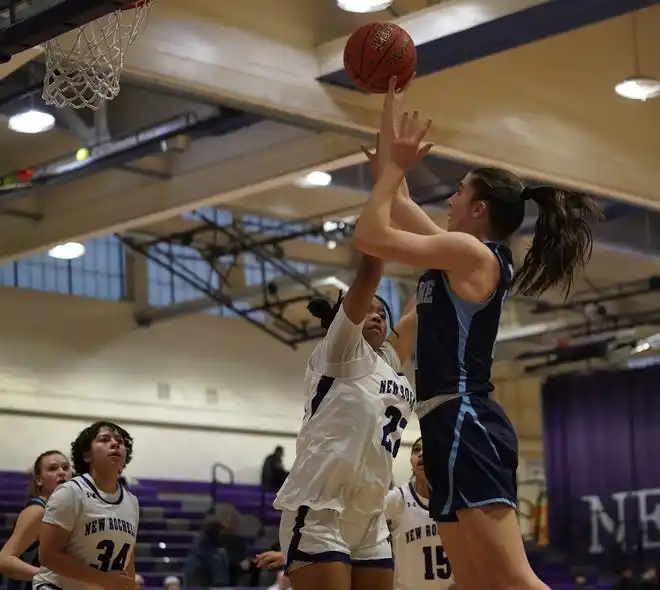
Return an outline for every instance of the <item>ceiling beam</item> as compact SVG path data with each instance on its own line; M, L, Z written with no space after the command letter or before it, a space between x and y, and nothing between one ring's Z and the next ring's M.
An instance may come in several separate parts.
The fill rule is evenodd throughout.
M13 260L42 251L55 244L72 240L80 241L173 217L185 211L207 206L226 204L249 195L292 183L298 178L314 170L332 170L354 164L364 157L359 151L359 143L350 138L329 133L304 137L287 143L264 149L251 155L231 158L214 165L188 171L170 179L146 184L97 198L93 195L88 195L74 206L69 194L63 191L49 199L44 220L29 228L16 226L5 230L0 237L0 262Z

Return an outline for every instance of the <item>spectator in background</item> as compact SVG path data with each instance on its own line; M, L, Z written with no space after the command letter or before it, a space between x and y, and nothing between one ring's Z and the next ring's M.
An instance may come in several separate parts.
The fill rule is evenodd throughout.
M185 559L183 569L185 587L223 587L229 585L229 562L226 551L220 548L220 536L223 526L218 520L208 521Z
M283 447L278 445L272 454L266 457L263 464L261 476L261 480L262 488L268 492L277 493L288 475L288 472L284 469L283 460L284 451Z
M241 586L240 581L250 569L250 560L248 559L247 542L238 532L239 518L238 514L235 510L230 509L220 517L221 528L219 538L219 547L225 551L228 560L229 580L228 586Z
M174 576L167 576L164 581L163 590L180 590L181 586L181 582L178 577Z
M145 583L143 577L139 574L136 573L135 578L135 590L144 590L145 586Z
M632 568L627 566L623 568L620 574L615 586L616 590L639 590L640 586L638 582L635 578L634 572Z
M660 586L657 571L654 565L646 568L643 572L641 576L641 586L642 590L660 590Z

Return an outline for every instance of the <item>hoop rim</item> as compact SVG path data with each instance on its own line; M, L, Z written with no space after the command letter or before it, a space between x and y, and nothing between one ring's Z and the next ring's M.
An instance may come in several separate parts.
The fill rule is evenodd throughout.
M152 1L150 0L138 0L134 2L133 2L123 5L120 9L121 11L125 11L133 9L140 8L147 4L148 4Z

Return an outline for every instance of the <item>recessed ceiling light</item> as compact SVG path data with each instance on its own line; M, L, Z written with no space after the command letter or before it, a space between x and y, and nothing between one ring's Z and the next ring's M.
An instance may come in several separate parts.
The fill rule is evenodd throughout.
M392 4L392 0L337 0L337 6L341 9L349 12L358 13L368 13L380 11L387 9Z
M309 173L305 176L299 180L297 184L304 187L322 187L329 186L332 181L332 177L329 173L321 171L314 171Z
M55 123L55 117L51 114L47 112L36 110L29 110L9 117L8 125L10 130L20 133L33 134L44 132L52 129Z
M615 87L615 92L620 96L632 100L638 100L645 101L660 96L660 82L656 79L644 76L637 76L628 78L618 83Z
M83 244L76 242L69 242L55 246L48 251L48 255L53 258L64 260L70 260L78 258L85 254L85 247Z

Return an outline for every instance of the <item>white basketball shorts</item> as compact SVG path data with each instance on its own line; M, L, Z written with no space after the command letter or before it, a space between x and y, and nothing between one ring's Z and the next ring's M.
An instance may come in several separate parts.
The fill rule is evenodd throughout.
M284 510L281 517L279 535L281 549L286 557L286 568L289 572L309 564L323 562L342 562L357 567L379 567L393 569L392 549L389 538L390 534L383 512L370 518L346 508L342 514L334 510L314 510L302 505L297 511Z

